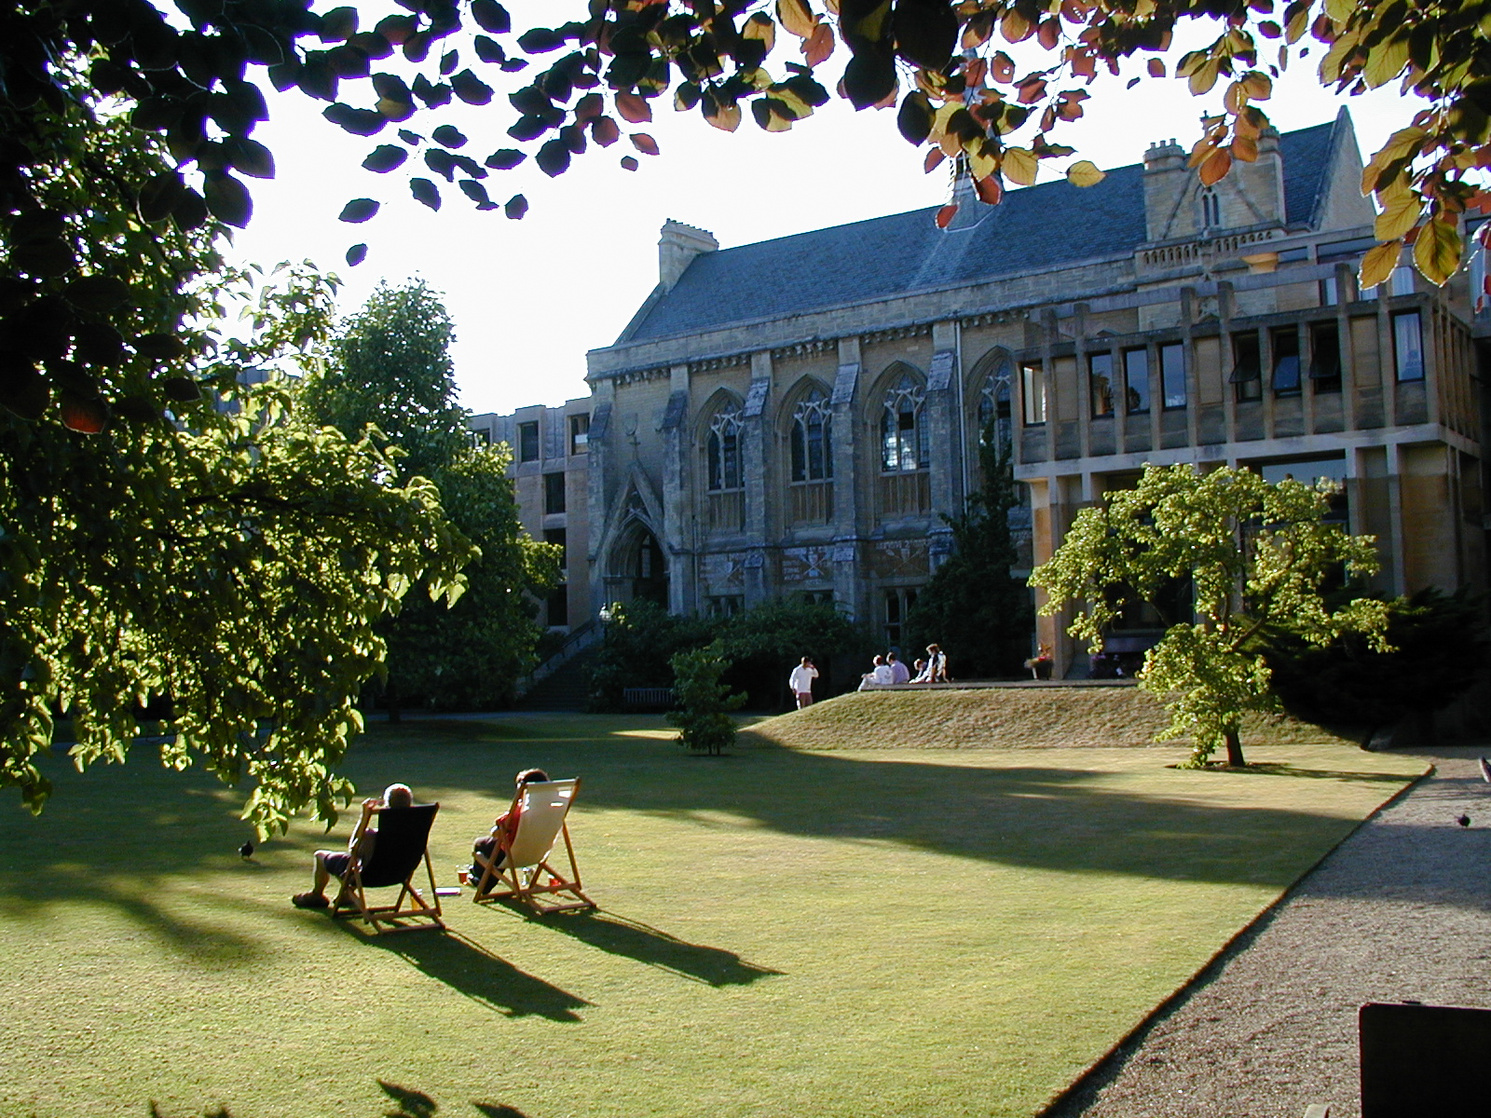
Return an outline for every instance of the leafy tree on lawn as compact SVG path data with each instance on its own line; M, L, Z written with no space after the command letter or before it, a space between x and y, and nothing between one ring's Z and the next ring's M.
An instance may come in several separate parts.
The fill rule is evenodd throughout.
M984 486L970 497L965 513L945 519L954 534L954 550L918 596L905 623L911 636L907 657L934 640L944 649L960 677L994 677L1018 674L1028 654L1034 621L1027 586L1009 573L1018 560L1007 517L1019 501L1008 456L989 429L979 445Z
M1081 605L1070 632L1100 650L1105 632L1129 599L1155 602L1179 580L1189 580L1194 592L1195 623L1175 623L1147 654L1140 685L1163 699L1173 721L1159 738L1192 737L1191 765L1204 765L1218 745L1225 744L1228 766L1245 764L1238 731L1244 712L1278 710L1266 660L1252 645L1264 627L1286 627L1309 645L1323 645L1354 632L1376 649L1386 649L1387 612L1383 602L1366 596L1328 602L1324 588L1344 570L1347 581L1379 569L1373 537L1352 535L1325 520L1330 492L1289 479L1273 485L1247 469L1222 468L1204 473L1184 464L1166 468L1147 466L1136 488L1109 494L1104 504L1082 510L1054 556L1032 573L1030 583L1048 592L1042 613L1054 613L1069 603Z
M528 591L543 591L557 582L558 548L532 541L522 529L512 481L506 475L511 450L503 446L473 448L464 410L456 402L456 387L448 347L455 336L452 322L437 295L420 280L402 287L378 286L363 309L344 324L332 343L330 359L306 382L305 399L314 416L352 438L367 433L396 447L399 480L427 477L438 487L447 517L480 548L480 556L464 570L465 592L449 609L421 589L408 597L398 613L380 624L390 650L381 685L385 702L396 719L401 700L415 698L440 707L493 705L510 699L517 678L530 667L539 633Z
M704 647L679 652L670 659L675 678L676 709L668 712L667 721L680 728L678 741L693 751L717 755L734 742L737 727L728 712L738 709L745 701L744 694L732 694L722 678L730 664L719 641Z
M747 114L768 132L792 128L837 92L858 108L895 106L898 131L925 152L928 168L947 157L965 161L983 201L997 202L1007 186L1032 183L1042 161L1055 162L1078 186L1100 181L1102 172L1059 141L1060 124L1080 117L1099 68L1137 80L1174 78L1196 95L1216 95L1190 159L1208 184L1256 156L1274 76L1315 49L1320 83L1345 94L1401 81L1405 123L1373 157L1362 182L1384 208L1375 230L1383 243L1363 260L1366 287L1388 277L1406 244L1426 277L1444 283L1463 255L1459 215L1484 206L1491 122L1491 23L1471 0L1291 0L1283 6L1240 0L990 0L955 5L937 0L664 0L556 1L554 26L516 27L497 0L405 0L395 13L367 3L312 13L303 0L176 0L174 11L158 0L39 0L0 11L0 242L5 296L0 302L0 403L34 419L73 391L71 339L111 333L131 342L144 337L128 308L186 288L133 274L187 259L139 232L203 228L211 219L242 228L252 217L251 178L274 175L274 156L251 133L267 116L266 85L323 100L330 123L356 135L379 138L362 165L384 175L403 168L412 196L436 210L443 204L441 179L478 208L521 218L527 199L495 200L492 183L531 155L541 171L558 176L580 153L626 141L623 166L659 150L645 126L659 106L698 112L714 127L734 131ZM178 376L188 369L186 351L151 357L133 344L90 389L110 404L129 398L139 422L165 408L147 389L160 363ZM57 298L71 280L94 275L97 248L133 259L123 271L128 297L119 303ZM99 168L91 138L117 120L154 150L168 143L171 159ZM483 106L505 135L488 155L447 118L447 107ZM59 197L46 186L53 168L68 163L92 168L90 192ZM1218 31L1214 40L1174 61L1162 57L1177 31L1197 21ZM341 219L357 225L377 213L377 198L349 200ZM45 320L64 345L26 343L30 323ZM160 329L191 345L192 328L175 321ZM346 258L355 265L367 251L357 243Z

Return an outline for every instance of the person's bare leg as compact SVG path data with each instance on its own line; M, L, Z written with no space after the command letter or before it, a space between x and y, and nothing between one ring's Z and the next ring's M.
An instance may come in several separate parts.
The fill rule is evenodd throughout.
M332 851L319 850L315 852L314 861L313 889L307 893L298 894L291 900L297 907L310 908L325 908L329 903L325 895L326 888L330 880L330 872L326 865L326 858Z

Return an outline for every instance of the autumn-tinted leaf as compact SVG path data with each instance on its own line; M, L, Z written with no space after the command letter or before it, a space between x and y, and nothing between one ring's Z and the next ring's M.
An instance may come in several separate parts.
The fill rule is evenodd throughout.
M421 177L411 178L409 183L412 196L418 201L432 209L438 211L441 205L441 198L437 187L432 181Z
M1007 83L1013 79L1015 72L1015 66L1013 61L1004 51L998 51L989 62L990 72L995 81L1001 83Z
M363 223L372 218L378 211L380 203L368 198L358 198L347 202L339 215L339 220L348 223Z
M1106 173L1101 170L1090 160L1079 160L1068 167L1066 174L1067 180L1073 185L1084 188L1096 185L1106 177Z
M800 38L806 39L814 33L818 25L807 4L802 0L776 0L776 11L778 20L788 32Z
M516 194L504 205L504 212L506 217L513 220L519 220L525 215L528 209L527 199L521 194Z
M368 246L364 243L359 243L349 247L345 254L345 260L348 266L354 267L362 263L366 258L368 251Z
M1034 184L1038 173L1038 162L1034 154L1026 148L1012 147L1004 150L1001 166L1004 176L1014 183L1027 186Z
M63 425L73 431L85 434L97 434L103 431L108 424L109 410L103 400L95 397L86 397L64 392L60 404L60 415Z
M659 154L659 148L653 137L646 133L632 133L629 137L634 147L644 154L655 156Z
M644 123L649 122L653 119L651 109L647 100L635 94L627 93L618 93L615 98L617 112L623 119L631 123Z
M1166 76L1166 69L1164 61L1157 58L1150 58L1147 63L1147 72L1151 77L1162 78Z
M1053 17L1040 22L1037 28L1037 40L1042 49L1053 50L1060 40L1061 31L1059 20Z
M635 157L627 155L621 158L620 162L620 166L627 171L636 171L639 167L639 162Z
M516 149L499 149L489 156L484 162L487 167L498 170L506 170L517 166L527 158L526 154Z
M1232 165L1232 157L1230 151L1224 148L1217 148L1200 165L1198 169L1198 176L1203 185L1211 186L1222 180L1230 170Z
M939 148L934 148L928 152L924 160L924 173L930 173L935 169L944 161L946 157L943 151Z
M814 67L820 65L832 55L836 41L831 27L827 24L820 23L802 45L802 53L807 66Z
M1032 74L1016 85L1018 102L1023 105L1028 105L1040 100L1045 94L1047 83L1046 79Z
M241 228L246 227L252 214L252 201L248 190L239 180L224 172L210 173L205 176L203 193L208 210L215 217L226 224Z
M602 147L607 147L616 142L620 137L620 129L616 121L605 115L592 121L590 125L592 139Z
M1420 273L1435 285L1442 286L1458 269L1460 262L1462 242L1452 215L1448 222L1435 217L1424 224L1414 244L1414 261Z
M1003 190L997 176L992 175L974 180L975 193L982 202L989 205L996 205L1001 201Z
M1371 249L1364 255L1359 276L1359 286L1364 291L1377 286L1389 278L1397 266L1403 245L1402 239L1398 239L1384 244L1380 244Z
M363 160L361 165L365 169L379 173L385 173L398 167L406 161L408 153L405 149L395 145L380 145Z
M935 216L935 222L938 228L943 229L947 229L958 212L959 206L955 203L951 203L940 208Z

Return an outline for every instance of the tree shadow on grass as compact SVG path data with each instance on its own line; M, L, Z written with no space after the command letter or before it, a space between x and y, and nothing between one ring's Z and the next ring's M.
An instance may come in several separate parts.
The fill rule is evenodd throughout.
M716 987L747 985L763 978L785 973L744 961L736 953L720 948L690 943L644 923L602 910L559 914L541 920L544 926L612 954L624 956L690 980Z
M558 1022L574 1023L582 1020L576 1010L593 1004L516 967L460 933L363 936L349 929L369 946L381 948L397 955L422 973L451 987L474 1001L508 1017L540 1016Z

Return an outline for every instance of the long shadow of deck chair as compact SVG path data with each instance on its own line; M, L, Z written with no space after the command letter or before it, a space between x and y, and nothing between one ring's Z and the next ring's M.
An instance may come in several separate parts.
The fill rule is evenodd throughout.
M340 888L331 904L331 915L337 918L360 917L378 933L445 927L427 848L430 832L440 804L435 803L408 807L365 807L350 848L357 851L362 835L372 826L377 831L370 858L355 852L340 880ZM399 887L399 895L392 904L376 905L369 903L366 890ZM422 863L428 878L428 892L415 888L414 878Z
M577 779L525 784L508 810L518 812L518 826L510 841L504 832L490 858L478 852L473 859L481 872L476 881L475 903L512 898L541 914L597 907L583 891L566 818L580 785ZM568 877L554 868L551 859L561 838L568 861ZM557 898L558 903L551 903L544 898Z

